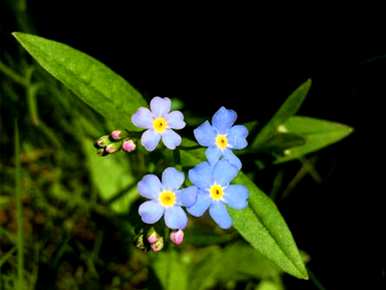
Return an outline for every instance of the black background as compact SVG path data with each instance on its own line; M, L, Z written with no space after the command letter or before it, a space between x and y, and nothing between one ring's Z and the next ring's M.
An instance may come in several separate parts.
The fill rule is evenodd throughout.
M382 19L374 14L364 15L363 11L357 14L344 10L309 8L309 11L293 13L283 7L280 14L277 7L269 11L256 7L212 6L150 6L124 5L118 1L95 3L69 0L65 1L29 1L30 15L40 36L64 42L97 58L123 76L135 87L149 98L156 95L180 98L186 102L186 106L208 117L222 104L238 111L240 121L258 120L262 124L267 121L291 92L309 77L313 82L312 88L299 114L340 122L354 127L355 132L346 140L322 151L318 167L325 181L320 187L307 177L289 199L282 201L279 205L300 247L311 255L310 267L327 289L349 289L356 286L365 289L377 289L384 280L384 252L380 247L384 228L380 201L384 191L380 172L384 172L383 162L384 110L383 102L386 92L386 46L383 42L384 35ZM13 29L13 17L0 6L1 40L5 47L13 47L15 42L7 33ZM291 289L317 289L311 283L287 279Z

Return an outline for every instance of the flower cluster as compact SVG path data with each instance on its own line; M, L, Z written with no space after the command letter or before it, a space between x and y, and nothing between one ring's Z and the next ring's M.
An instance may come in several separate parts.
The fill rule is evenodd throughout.
M129 138L127 132L120 130L113 130L110 135L105 135L101 137L96 141L95 146L98 150L97 153L102 156L103 156L115 153L121 150L125 152L131 152L136 149L136 145L133 139Z
M201 217L209 208L209 214L221 229L229 229L232 225L232 220L227 210L227 206L236 209L242 209L247 206L249 192L245 186L231 184L232 180L236 177L242 166L241 162L232 150L244 149L247 145L248 129L242 125L234 125L237 115L235 111L221 107L213 116L210 124L208 120L194 130L194 135L198 143L202 146L207 147L205 154L208 159L189 170L188 176L193 186L183 187L185 177L183 172L171 167L165 169L160 180L156 175L150 174L144 176L137 186L140 194L148 200L141 204L138 211L143 222L147 224L153 224L157 222L163 217L167 227L176 231L171 233L170 239L177 245L183 241L183 230L187 225L188 221L187 212L196 217ZM167 98L154 97L150 103L150 109L140 107L131 119L134 125L147 130L141 136L141 144L149 151L153 151L161 140L168 149L175 150L181 143L181 137L172 130L185 128L184 115L178 111L170 112L172 102Z

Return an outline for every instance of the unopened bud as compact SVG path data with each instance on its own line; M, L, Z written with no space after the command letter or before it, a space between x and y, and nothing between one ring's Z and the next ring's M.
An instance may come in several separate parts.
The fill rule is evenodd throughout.
M146 249L145 248L143 238L143 234L141 234L137 237L136 242L136 247L142 250Z
M160 235L153 229L155 228L152 228L148 231L147 236L147 241L151 244L155 243L160 237Z
M103 147L101 148L105 147L110 144L110 140L109 135L105 135L101 137L96 141L96 145L99 147Z
M182 244L182 243L184 239L184 232L180 229L181 230L175 231L170 233L170 239L174 244L178 246L178 245Z
M126 152L131 152L135 150L136 149L136 145L133 140L129 139L127 139L123 142L122 149Z
M119 140L121 139L122 131L120 130L115 130L111 132L111 136L113 140Z
M118 143L112 143L106 146L105 151L110 154L117 152L120 148L121 146L120 142Z
M100 156L104 156L105 155L105 151L104 148L99 148L97 151L97 155Z
M162 237L160 237L157 241L151 244L151 250L154 252L158 252L162 250L164 245L164 241Z

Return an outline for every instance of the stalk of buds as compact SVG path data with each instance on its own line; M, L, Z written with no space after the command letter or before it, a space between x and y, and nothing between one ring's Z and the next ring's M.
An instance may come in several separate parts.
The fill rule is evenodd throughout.
M105 135L101 137L96 141L95 146L97 149L97 155L104 156L115 153L121 150L125 152L131 152L136 149L136 145L133 139L128 138L128 133L123 130L114 130L109 135Z

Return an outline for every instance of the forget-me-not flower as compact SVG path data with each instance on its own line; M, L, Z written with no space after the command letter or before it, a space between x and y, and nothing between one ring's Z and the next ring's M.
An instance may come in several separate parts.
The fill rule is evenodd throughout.
M182 140L180 136L171 129L181 129L185 127L184 116L180 111L174 111L170 112L171 108L171 100L168 98L154 97L150 103L150 109L141 106L132 117L131 120L136 127L147 129L142 135L141 140L142 145L149 151L153 151L157 146L162 138L162 141L167 148L173 150L180 145Z
M205 211L209 208L209 214L213 219L221 228L226 229L230 228L232 224L232 220L228 213L225 205L235 209L242 209L247 206L249 193L246 187L242 185L231 185L230 182L235 178L239 170L231 164L227 160L223 159L212 165L207 162L201 163L189 171L189 178L194 185L198 187L197 201L192 206L188 208L188 212L195 217L199 217L203 215Z
M167 226L171 229L184 229L186 226L188 221L186 213L182 208L182 206L187 207L191 206L196 202L197 189L194 185L183 189L179 189L185 180L184 173L177 170L175 168L169 167L162 172L162 183L156 175L150 174L144 176L137 186L140 195L151 200L149 200L141 204L138 211L143 222L149 224L155 224L164 214L164 219Z
M246 138L248 134L248 131L246 127L242 125L233 125L237 118L237 114L235 111L226 109L225 107L221 107L212 117L212 125L207 121L194 130L194 135L198 143L203 146L208 147L206 151L206 157L211 164L215 164L220 158L222 156L226 159L233 165L240 169L242 165L240 159L231 151L234 149L244 149L248 144Z

